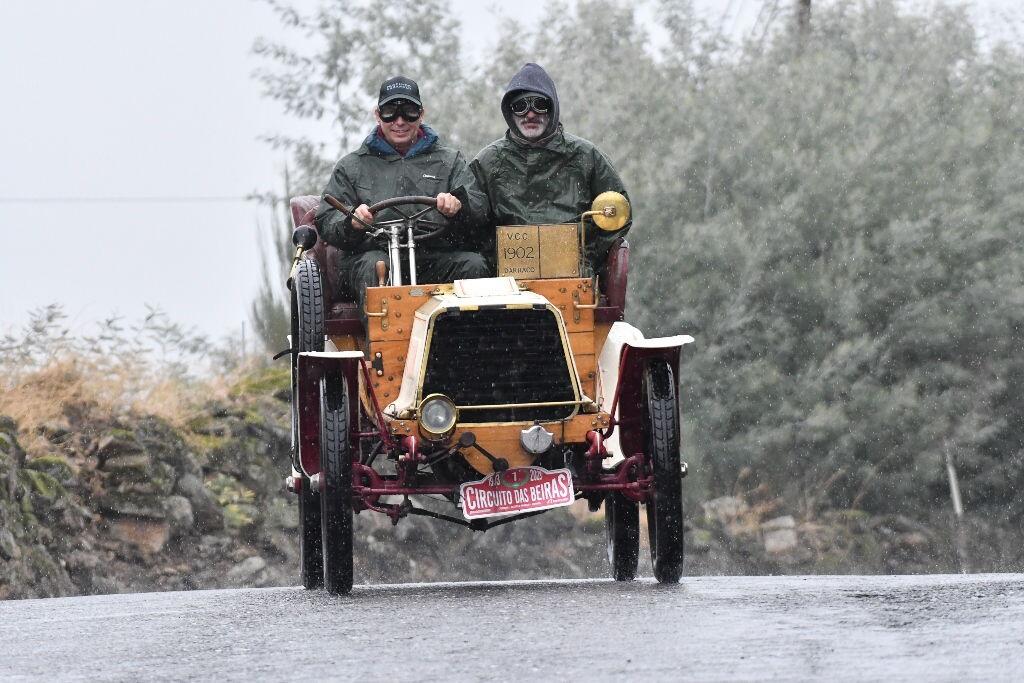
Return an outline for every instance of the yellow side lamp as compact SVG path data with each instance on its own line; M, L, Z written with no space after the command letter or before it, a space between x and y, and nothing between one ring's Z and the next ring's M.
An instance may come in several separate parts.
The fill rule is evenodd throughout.
M630 206L628 201L622 194L612 191L607 191L600 194L593 200L591 210L582 214L582 218L591 218L598 227L605 231L615 231L621 229L630 219Z

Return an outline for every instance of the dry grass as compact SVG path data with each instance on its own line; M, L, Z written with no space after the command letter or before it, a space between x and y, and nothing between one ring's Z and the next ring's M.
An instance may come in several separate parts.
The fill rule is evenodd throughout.
M70 430L90 422L115 420L135 415L155 415L181 427L207 400L226 397L239 374L247 370L243 363L192 332L170 321L156 309L136 324L126 324L118 318L110 318L89 334L68 328L61 307L53 305L31 312L31 320L19 334L8 334L0 338L0 414L15 418L26 443L32 444L37 434L50 424ZM201 374L200 367L215 368Z

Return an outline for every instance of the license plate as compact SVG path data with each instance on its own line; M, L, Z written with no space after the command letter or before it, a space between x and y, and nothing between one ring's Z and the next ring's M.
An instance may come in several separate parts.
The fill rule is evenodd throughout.
M500 516L547 509L571 505L575 499L572 476L568 469L548 470L538 466L530 466L493 473L482 480L461 484L460 495L463 514L468 519Z

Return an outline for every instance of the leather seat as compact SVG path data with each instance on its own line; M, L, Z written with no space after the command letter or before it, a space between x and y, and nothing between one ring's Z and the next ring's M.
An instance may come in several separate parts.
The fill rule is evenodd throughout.
M321 199L314 195L292 197L290 201L290 206L293 222L293 227L310 226L317 234L318 239L314 247L306 253L305 257L317 261L324 284L324 301L327 312L325 328L328 334L363 334L357 303L339 299L338 265L343 252L320 238L314 220Z

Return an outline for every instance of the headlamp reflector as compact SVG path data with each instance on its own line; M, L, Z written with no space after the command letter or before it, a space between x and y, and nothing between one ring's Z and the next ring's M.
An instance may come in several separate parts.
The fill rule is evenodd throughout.
M418 413L419 417L419 428L422 435L428 440L439 441L449 437L454 430L457 420L458 413L457 408L452 400L441 394L433 394L424 398L420 404Z

